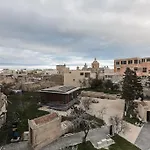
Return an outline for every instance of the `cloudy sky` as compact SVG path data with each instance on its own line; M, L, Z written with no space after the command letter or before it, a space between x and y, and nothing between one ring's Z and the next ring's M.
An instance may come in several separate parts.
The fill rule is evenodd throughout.
M86 61L89 66L95 57L99 60L102 66L109 65L107 66L113 67L113 61L115 58L134 57L136 56L141 57L150 56L150 0L0 0L0 68L5 67L37 67L41 68L46 67L53 67L57 64L65 64L69 66L82 66Z

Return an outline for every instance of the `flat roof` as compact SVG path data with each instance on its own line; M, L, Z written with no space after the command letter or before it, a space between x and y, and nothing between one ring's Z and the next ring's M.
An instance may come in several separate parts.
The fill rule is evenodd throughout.
M80 87L68 86L54 86L56 87L52 87L40 90L39 92L46 93L52 93L65 94L69 94L75 91L80 89Z
M139 57L130 57L128 58L122 58L114 59L114 61L116 61L127 60L132 59L143 59Z

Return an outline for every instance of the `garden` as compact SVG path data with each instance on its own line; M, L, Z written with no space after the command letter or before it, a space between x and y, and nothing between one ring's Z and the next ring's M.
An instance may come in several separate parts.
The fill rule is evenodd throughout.
M37 109L40 107L40 98L38 94L39 93L27 92L26 93L9 95L8 97L7 118L6 124L0 129L0 145L5 145L3 144L9 143L12 137L12 125L13 123L17 123L17 129L20 136L22 135L24 131L28 131L28 119L31 119L42 116L43 115L48 114L48 112L42 111Z

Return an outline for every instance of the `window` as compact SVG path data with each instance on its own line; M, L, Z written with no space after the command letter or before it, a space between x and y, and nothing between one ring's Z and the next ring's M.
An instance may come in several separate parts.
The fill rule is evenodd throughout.
M136 67L135 66L134 71L138 71L138 68Z
M142 59L142 62L145 62L145 59Z
M147 72L147 68L143 68L143 71L144 73Z
M75 81L75 79L72 80Z
M82 72L79 74L82 76L85 74Z
M120 68L117 68L117 71L120 71Z
M85 77L87 78L90 77L90 73L85 73Z
M121 61L121 64L126 64L126 61Z
M138 60L134 60L134 64L138 64Z
M116 62L116 65L119 65L120 63L121 62Z
M133 61L132 60L128 60L128 64L132 64Z
M147 58L147 62L150 62L150 58Z

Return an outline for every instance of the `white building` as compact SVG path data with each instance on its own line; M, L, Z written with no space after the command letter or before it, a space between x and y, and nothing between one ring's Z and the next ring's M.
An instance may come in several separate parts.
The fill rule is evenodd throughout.
M96 78L96 73L92 73L91 71L77 70L71 70L73 71L69 71L69 73L65 73L64 76L64 85L67 86L74 86L79 87L81 86L81 82L85 81L83 80L88 80L90 78L94 78L92 79Z
M6 121L6 117L7 109L6 110L7 102L7 96L0 92L0 129L2 126Z

